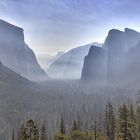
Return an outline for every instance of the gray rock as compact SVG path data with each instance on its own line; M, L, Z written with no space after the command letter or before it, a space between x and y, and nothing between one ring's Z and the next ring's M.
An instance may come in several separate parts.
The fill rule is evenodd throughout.
M0 61L5 65L14 71L27 78L31 80L43 80L47 78L47 76L43 69L41 68L36 59L36 57L33 51L25 44L24 37L23 29L16 26L10 24L2 20L0 20Z
M95 46L91 46L91 47L88 54L85 58L84 60L84 64L82 72L81 80L83 81L90 82L92 84L97 85L101 85L106 84L107 74L107 57L106 52L103 48Z

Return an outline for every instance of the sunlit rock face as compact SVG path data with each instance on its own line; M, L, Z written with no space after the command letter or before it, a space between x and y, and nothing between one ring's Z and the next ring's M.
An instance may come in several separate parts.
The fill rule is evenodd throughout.
M2 20L0 20L0 61L5 65L14 71L27 78L31 80L42 80L47 78L47 76L43 70L42 70L37 61L34 52L25 44L24 37L23 29L10 24Z
M110 30L107 37L106 36L105 42L102 48L99 49L95 47L91 47L90 51L89 49L89 53L85 58L84 65L82 74L81 79L86 81L90 83L100 83L97 81L107 81L108 85L111 86L111 85L116 86L125 86L130 87L128 86L135 87L140 82L140 78L139 74L140 68L140 33L137 32L131 29L126 28L124 32L114 29ZM100 80L99 79L103 78L104 79ZM102 80L105 79L107 80Z
M136 46L136 45L140 40L140 33L137 32L131 29L125 28L124 33L123 31L115 30L117 29L110 30L104 44L104 47L107 51L107 55L108 63L107 61L108 77L108 83L110 84L119 85L117 86L126 84L127 80L124 79L126 79L124 75L124 70L127 74L128 69L127 71L126 63L130 65L131 65L129 61L126 61L125 55L126 55L129 50L132 50L130 49ZM127 77L129 76L128 74Z
M120 67L121 59L125 52L125 39L124 32L114 29L112 30L110 30L104 44L104 47L107 51L107 59L108 75L107 73L108 77L109 84L113 84L117 79L115 78L118 78L118 74L120 73Z
M127 52L129 49L134 47L139 43L140 39L140 33L134 30L127 28L126 27L124 32L125 36L125 44L126 48L125 46L126 50Z
M64 54L53 62L48 69L47 72L50 77L60 79L80 79L83 65L84 61L84 58L88 53L91 46L92 45L98 44L100 46L103 44L94 43L90 43L92 44L89 44L72 49Z
M121 76L123 77L123 81L128 85L130 85L134 87L137 86L135 87L139 87L140 79L140 41L136 46L132 48L127 51L124 57L124 62L122 75Z
M91 46L91 47L87 56L86 56L84 60L84 64L82 72L81 80L86 82L87 81L91 83L91 84L98 85L98 84L100 85L104 85L106 83L107 69L107 57L106 52L103 48L95 46Z

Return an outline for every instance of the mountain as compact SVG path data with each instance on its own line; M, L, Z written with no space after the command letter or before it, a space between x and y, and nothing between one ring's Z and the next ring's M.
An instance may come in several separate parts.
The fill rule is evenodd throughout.
M72 49L66 53L64 54L53 62L48 69L47 72L48 73L50 77L54 78L63 79L79 79L81 75L84 59L84 58L88 53L89 49L91 45L96 45L100 46L103 44L96 43L92 43L87 45L82 46Z
M10 69L2 64L1 62L0 64L0 117L0 139L4 140L11 139L8 137L11 137L10 130L14 129L12 128L17 128L17 124L18 126L22 117L23 119L23 113L24 111L27 116L30 110L30 112L33 112L33 108L36 108L36 110L40 110L40 109L42 102L46 102L42 99L41 101L40 97L42 94L42 90L40 89L40 85L25 78ZM46 93L44 96L45 97Z
M39 54L38 53L37 58L39 62L39 63L46 72L47 70L54 61L58 59L58 58L64 54L64 52L60 52L62 51L58 52L57 53L57 54L53 56L52 55L44 54Z
M133 87L137 86L135 87L139 87L140 79L140 73L139 75L140 69L140 60L139 62L140 58L140 41L136 46L128 50L124 56L122 71L121 78L123 78L123 82L124 80L127 85L132 85Z
M99 79L101 79L100 81L107 81L109 85L134 87L135 86L140 82L140 78L139 73L140 69L140 65L139 61L140 57L140 33L131 29L126 28L124 29L126 30L122 31L115 29L110 30L107 37L106 38L103 47L99 49L94 46L90 49L89 53L85 58L84 64L82 72L81 80L87 82L98 83ZM101 75L103 79L100 78ZM105 51L105 53L102 52ZM106 56L106 57L103 56L107 55Z
M115 29L110 30L106 39L103 47L107 49L108 55L108 80L110 84L115 84L120 82L120 78L123 76L119 76L123 73L124 69L125 62L124 61L124 57L127 52L128 51L132 48L136 46L136 45L140 40L140 33L131 29L125 28L125 30L124 31L120 31Z
M125 40L125 36L124 32L119 30L113 29L109 31L108 35L105 40L105 42L103 48L105 48L107 51L107 59L108 63L107 61L108 71L108 81L112 84L114 82L115 82L118 75L119 74L117 74L119 70L118 70L120 67L119 63L121 60L121 59L125 52L126 47L125 45L126 41ZM115 78L115 81L114 80Z
M95 46L91 46L91 47L87 56L85 56L83 70L82 68L82 73L81 80L87 82L87 81L92 83L93 84L94 82L94 85L101 84L105 84L107 76L107 56L106 52L103 48Z
M33 82L32 82L27 79L23 77L19 74L18 74L12 70L5 66L0 62L0 88L1 90L5 88L4 92L5 90L5 92L9 90L10 88L10 91L13 89L15 93L16 89L20 89L20 88L24 90L24 89L28 88L28 87L33 85Z
M19 27L13 25L9 23L2 20L0 20L0 61L5 65L14 71L27 78L31 80L42 80L47 78L47 76L43 69L41 68L36 59L36 57L34 53L28 46L25 42L24 40L24 36L23 29Z
M126 51L127 51L131 48L132 48L137 45L140 40L140 33L134 30L127 28L126 27L124 32L125 36L125 40L126 44L127 48L126 46Z

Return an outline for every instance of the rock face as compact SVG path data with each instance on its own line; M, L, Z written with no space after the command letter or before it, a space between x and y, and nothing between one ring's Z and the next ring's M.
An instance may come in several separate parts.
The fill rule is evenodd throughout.
M109 85L122 86L129 86L133 87L137 85L140 81L139 70L140 72L140 61L139 63L140 57L140 33L131 29L126 28L124 31L125 32L114 29L110 30L103 46L103 48L100 48L100 51L96 51L99 50L95 47L91 47L89 53L85 58L84 65L81 78L84 82L84 80L88 82L89 81L93 83L99 83L98 81L103 81L104 78L101 80L100 76L101 77L106 77L106 79ZM99 65L98 64L97 66L98 62L100 62ZM106 57L104 57L105 55L106 53ZM105 53L102 52L105 51Z
M7 88L11 86L12 88L12 85L14 90L15 89L14 87L16 87L16 88L19 87L26 88L24 87L28 86L26 87L34 85L33 84L33 82L32 82L18 74L7 67L5 66L0 62L0 87L2 88L7 87Z
M114 79L116 80L117 77L119 72L120 67L118 67L119 62L121 61L121 57L124 55L125 51L125 39L124 32L117 30L114 29L110 31L109 32L104 44L104 47L107 51L107 59L108 63L107 61L108 73L107 71L108 79L109 83L114 83Z
M123 77L123 81L128 85L132 85L134 87L139 87L140 79L140 60L139 62L140 58L140 41L136 46L132 48L127 51L124 57L123 70L121 78L122 77Z
M88 53L91 45L95 45L95 44L100 46L103 44L93 43L91 44L90 44L79 47L72 49L66 53L64 54L52 63L48 69L47 72L48 73L50 77L60 79L80 79L83 65L84 59L84 58Z
M94 85L100 84L104 84L106 83L107 69L107 58L106 51L100 47L95 46L91 46L91 47L88 54L85 58L84 60L84 64L82 72L82 81L87 81L87 80L94 83Z
M25 43L24 38L23 29L10 24L2 20L0 20L0 61L5 65L14 71L27 78L31 80L42 80L47 78L47 76L43 69L42 70L37 61L34 53Z
M126 59L124 58L126 53L132 48L136 46L136 45L140 40L140 33L137 32L131 29L125 28L124 32L114 29L110 31L109 32L104 44L104 48L106 48L108 53L107 57L108 61L108 80L109 84L116 84L117 82L117 86L119 83L123 84L120 82L124 80L122 80L123 74L123 72L125 68Z
M125 36L125 40L126 44L125 43L126 47L126 51L127 51L131 48L132 48L137 45L140 40L140 33L134 30L127 28L125 28L125 33L124 31Z

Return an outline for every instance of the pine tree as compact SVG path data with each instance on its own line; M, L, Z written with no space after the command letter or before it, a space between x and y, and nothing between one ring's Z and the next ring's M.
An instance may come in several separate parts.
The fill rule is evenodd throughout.
M134 111L133 105L131 103L130 108L130 112L129 110L130 118L130 139L132 140L136 140L137 139L137 135L136 122L136 117Z
M79 127L76 121L74 119L73 125L71 129L71 133L72 132L79 130Z
M41 128L41 136L40 140L47 140L48 138L47 137L47 133L46 128L44 123Z
M15 140L15 137L14 132L13 130L12 140Z
M82 130L83 125L82 118L78 113L77 118L77 123L79 130Z
M60 133L64 135L66 134L66 129L63 118L61 118L60 129Z
M37 127L34 122L33 120L30 120L26 122L26 124L21 126L19 134L18 140L39 140L39 133Z
M95 121L94 134L94 140L97 140L97 120L95 116Z
M119 138L122 140L129 140L129 132L130 134L129 129L129 111L125 104L121 107L120 106L119 113Z
M106 130L106 134L108 138L108 140L114 140L115 138L115 117L113 109L113 107L110 102L106 105L106 108L105 118Z
M24 125L22 124L20 128L18 136L18 140L28 140L28 138Z
M59 133L54 136L54 140L69 140L69 138L66 134L66 129L65 124L63 118L61 118L60 126L60 130Z
M136 113L136 126L137 130L138 140L140 139L140 106L137 106Z
M136 140L137 138L136 133L135 122L135 118L134 120L135 116L132 108L129 110L125 104L121 107L120 106L119 113L119 138L122 140Z
M73 125L71 129L71 140L86 140L87 139L88 140L90 136L90 133L87 132L87 133L82 132L79 127L78 123L74 120Z

